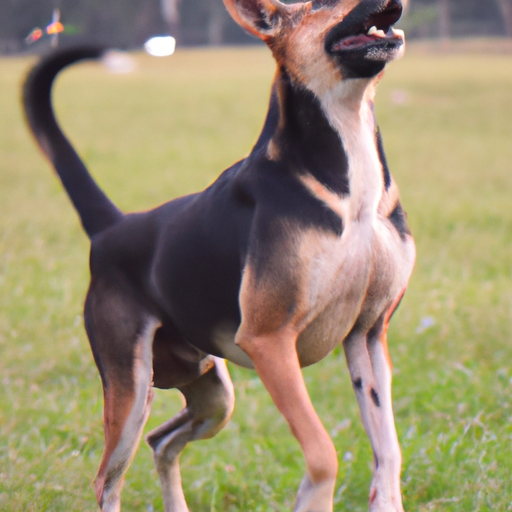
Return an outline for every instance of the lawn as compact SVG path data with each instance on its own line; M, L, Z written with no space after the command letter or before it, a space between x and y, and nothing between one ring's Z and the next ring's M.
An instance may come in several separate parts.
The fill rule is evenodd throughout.
M387 152L417 244L418 260L409 290L390 327L390 347L394 365L394 408L404 459L402 476L405 508L409 511L512 511L512 205L512 55L474 51L438 51L412 45L405 59L390 66L378 92L377 111ZM82 325L81 310L88 279L88 244L64 192L32 142L23 123L18 102L20 82L33 60L29 58L2 58L0 64L0 510L12 512L96 510L92 483L102 452L101 388ZM63 125L105 191L124 210L145 209L208 185L221 170L249 152L263 122L274 65L265 48L212 50L183 50L164 60L136 54L137 70L128 74L110 74L100 65L86 64L69 71L57 82L56 106ZM190 445L182 458L183 481L192 512L249 512L290 511L304 466L300 451L254 373L230 365L238 399L232 422L215 439ZM340 462L335 511L365 512L371 473L371 450L363 430L342 352L338 351L304 373L317 410L334 439ZM143 443L125 480L124 510L161 511L163 507L150 451ZM157 392L147 430L170 418L181 406L177 391Z

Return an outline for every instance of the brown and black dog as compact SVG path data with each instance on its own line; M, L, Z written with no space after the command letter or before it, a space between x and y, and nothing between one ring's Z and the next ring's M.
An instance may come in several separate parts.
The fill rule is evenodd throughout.
M332 512L337 467L336 451L308 396L300 368L317 362L342 343L363 421L374 451L374 473L370 493L371 512L403 512L400 487L401 455L394 424L391 396L391 367L386 338L388 322L404 293L414 264L415 251L395 185L387 166L373 108L375 89L387 62L400 56L404 47L403 33L392 28L404 10L401 0L318 0L287 5L275 0L224 0L228 10L240 25L266 42L278 63L267 118L259 138L249 156L230 167L204 192L178 198L151 211L123 215L97 186L55 121L50 98L53 80L63 68L79 60L100 57L103 49L84 47L59 51L42 60L29 75L24 92L25 113L38 143L55 168L91 241L91 282L85 304L84 321L104 389L105 449L95 484L97 499L102 512L119 512L123 477L137 448L150 408L153 387L180 389L187 403L181 412L147 436L160 475L166 512L188 512L181 484L179 455L188 442L213 436L228 422L234 407L234 391L224 360L255 369L303 450L307 470L298 491L295 512Z

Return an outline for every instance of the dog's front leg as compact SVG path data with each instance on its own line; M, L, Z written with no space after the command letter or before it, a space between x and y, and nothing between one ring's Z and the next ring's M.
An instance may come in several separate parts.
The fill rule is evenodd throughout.
M296 349L297 334L290 328L285 328L276 332L255 336L248 333L238 332L237 342L241 348L247 352L253 362L257 372L279 410L283 415L301 446L305 458L307 470L298 492L295 512L333 512L333 497L337 468L337 458L334 446L330 438L315 411L306 388L302 374Z
M371 443L374 456L374 474L370 492L370 512L404 512L400 488L401 454L394 422L391 395L391 364L388 353L386 335L386 326L381 322L366 334L357 333L350 336L344 343L344 347L350 374L359 405L363 422Z

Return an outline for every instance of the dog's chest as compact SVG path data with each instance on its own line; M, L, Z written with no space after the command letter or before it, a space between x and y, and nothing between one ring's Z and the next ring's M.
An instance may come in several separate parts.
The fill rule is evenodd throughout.
M241 332L246 333L267 332L270 324L275 328L288 324L298 332L297 349L302 367L312 364L323 358L350 333L354 326L368 332L405 289L413 267L415 254L412 237L398 231L389 218L398 203L398 194L395 186L385 190L382 163L377 149L375 126L371 107L367 102L358 109L340 105L334 96L323 104L331 126L338 133L347 157L349 193L340 195L334 192L314 174L314 169L296 177L310 193L341 219L343 228L341 235L318 226L305 227L305 223L291 224L281 241L267 237L273 243L256 245L257 249L245 271L243 291L240 296L243 322ZM240 348L232 343L232 329L226 336L215 335L215 345L224 356L242 365L251 366L250 360ZM283 224L287 226L292 215Z
M322 358L344 339L356 323L364 330L369 330L406 287L414 262L414 247L412 239L402 240L388 219L376 217L372 220L349 223L340 238L313 232L305 235L301 244L301 258L303 265L301 308L303 314L300 327L301 332L297 344L298 353L303 366L315 363Z
M369 330L383 313L405 289L413 267L415 254L412 238L408 237L402 238L388 218L391 211L386 211L398 201L396 188L392 191L384 191L382 164L376 148L373 115L366 105L357 114L341 109L331 120L331 124L337 128L346 151L349 165L350 196L342 198L331 192L310 176L303 177L302 181L312 194L340 216L343 222L343 233L341 237L314 231L304 233L299 244L300 259L303 265L302 280L302 306L304 314L297 346L302 365L309 365L324 357L335 345L344 339L356 323L363 329Z

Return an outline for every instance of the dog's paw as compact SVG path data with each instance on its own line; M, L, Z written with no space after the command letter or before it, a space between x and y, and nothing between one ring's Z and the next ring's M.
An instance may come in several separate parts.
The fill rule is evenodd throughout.
M400 493L385 492L384 490L379 490L376 485L372 484L369 501L369 512L404 512L404 510Z
M318 483L313 483L307 473L306 473L299 487L294 512L333 512L333 499L335 480L329 480Z

